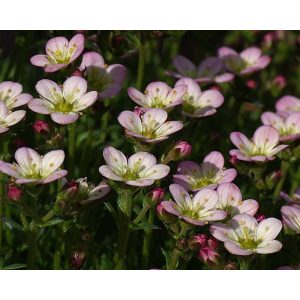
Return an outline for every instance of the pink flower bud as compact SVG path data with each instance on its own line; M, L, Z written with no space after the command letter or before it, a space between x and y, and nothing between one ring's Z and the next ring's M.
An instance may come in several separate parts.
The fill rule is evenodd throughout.
M218 86L213 86L209 89L214 90L220 91L222 89Z
M82 251L74 251L72 254L71 261L71 265L72 263L73 268L77 269L81 268L85 259L85 253Z
M49 126L50 125L46 122L42 120L37 120L37 122L36 120L32 126L35 132L39 134L44 133L48 133L50 131Z
M214 238L212 237L208 239L207 243L210 248L215 250L218 249L219 245L219 242Z
M156 206L156 212L158 217L161 221L165 223L169 223L173 222L176 218L165 210L162 205L161 203Z
M203 263L208 264L218 264L219 254L216 250L209 247L203 247L199 249L198 257Z
M257 85L256 81L252 80L248 80L246 83L246 86L250 89L254 89L258 86Z
M280 89L283 89L286 85L286 78L284 76L280 75L279 75L275 77L272 82L274 86Z
M259 214L256 216L256 220L259 222L260 222L266 219L265 215L261 214Z
M134 108L134 113L138 115L139 117L143 115L144 113L141 108L137 106L137 107Z
M175 151L177 151L178 155L179 158L182 159L187 157L191 154L192 148L191 144L185 141L180 141L176 143L174 147Z
M263 38L263 47L268 48L270 48L271 47L275 37L274 35L275 34L270 32L266 34L265 34Z
M200 234L193 236L189 241L189 245L191 249L196 249L200 246L201 247L205 247L207 244L208 236L205 234Z
M236 166L237 165L239 161L235 155L232 155L229 160L230 163L234 166Z
M159 187L155 188L149 193L149 195L153 203L158 203L163 199L165 192L163 188L157 188Z
M82 77L82 75L81 71L77 69L78 70L76 70L70 75L73 76Z
M23 191L19 188L17 186L9 185L8 188L7 195L9 199L13 201L17 201L22 197L23 193Z

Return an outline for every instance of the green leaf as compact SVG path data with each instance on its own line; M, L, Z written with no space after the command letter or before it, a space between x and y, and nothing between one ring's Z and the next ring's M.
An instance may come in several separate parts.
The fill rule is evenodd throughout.
M64 222L64 220L60 218L54 218L44 223L40 224L37 225L40 227L46 227L53 226L60 223Z
M2 216L2 220L3 224L4 224L11 230L15 230L24 231L23 227L19 224L12 220L6 217Z
M151 224L150 224L146 222L141 222L137 224L132 224L131 226L132 230L156 230L161 228L155 225Z
M5 270L13 270L26 268L28 266L25 264L14 264L6 266L2 269Z
M171 260L169 253L163 248L162 247L160 248L165 258L166 262L166 268L169 269L170 260Z

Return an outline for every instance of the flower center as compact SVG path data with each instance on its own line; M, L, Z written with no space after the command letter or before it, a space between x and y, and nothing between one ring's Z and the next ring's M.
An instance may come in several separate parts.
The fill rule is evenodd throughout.
M194 181L192 185L193 189L198 189L209 185L214 183L214 180L211 178L206 177L203 177L199 178L193 178L193 182Z
M54 110L59 112L66 113L72 112L73 110L74 105L73 104L68 102L64 100L59 101L57 104L54 105Z

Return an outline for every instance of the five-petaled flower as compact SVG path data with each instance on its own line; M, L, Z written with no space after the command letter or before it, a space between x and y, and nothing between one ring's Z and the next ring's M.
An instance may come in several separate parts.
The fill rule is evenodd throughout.
M258 210L259 206L257 201L252 199L242 200L242 195L239 189L235 184L231 183L224 183L219 185L217 189L218 197L218 202L216 208L226 211L229 217L232 217L236 215L245 213L249 215L254 216Z
M93 91L86 93L87 89L87 83L85 79L73 75L64 82L62 88L59 85L52 81L47 79L40 80L36 85L36 89L41 98L34 99L29 102L28 106L32 111L43 114L50 114L53 121L59 124L67 124L75 122L78 118L80 112L93 104L97 98L97 92Z
M172 214L177 216L187 222L195 225L202 226L206 224L211 221L216 221L225 219L227 215L225 211L216 209L218 198L217 192L211 189L207 188L203 189L192 196L181 185L175 184L171 184L169 189L175 201L164 201L160 203L166 211Z
M270 64L271 58L266 55L262 55L261 50L256 47L251 47L244 50L240 53L238 53L234 50L228 47L223 47L218 50L219 56L222 60L229 71L236 73L234 74L245 75L250 74L261 70L265 68Z
M0 161L0 170L1 172L13 177L16 178L16 183L21 184L26 184L30 183L35 184L45 184L56 180L64 176L68 173L66 170L58 170L62 164L64 160L65 156L64 151L60 150L56 150L48 152L47 154L43 156L39 155L36 151L30 148L22 147L17 150L15 154L15 158L18 164L12 164Z
M223 103L224 99L223 95L217 90L209 90L202 92L197 82L190 78L182 78L176 82L175 87L185 85L187 86L187 90L183 98L183 112L184 114L194 118L205 117L216 113L216 108L220 107Z
M49 40L46 45L46 55L37 55L33 56L30 60L32 64L39 67L43 67L45 72L53 72L57 71L66 67L71 63L77 58L78 58L84 49L84 42L85 40L83 34L77 34L69 41L64 37L55 37Z
M277 129L280 135L279 141L285 141L290 142L300 138L300 112L294 112L289 115L285 118L271 112L264 112L261 116L262 123L265 125L270 125Z
M29 101L33 98L30 94L26 93L22 93L23 89L22 85L16 82L9 81L5 81L5 82L0 83L0 101L4 102L8 110L12 110L17 107L28 104Z
M200 83L208 83L212 82L219 83L223 83L231 81L234 79L234 75L225 71L224 65L221 59L217 57L209 57L200 63L198 67L194 64L187 58L181 55L177 55L173 60L173 64L177 72L173 72L167 71L166 74L177 78L189 77Z
M151 82L146 88L144 94L136 89L132 87L128 88L128 94L131 99L139 105L144 108L159 108L168 110L172 108L177 105L181 104L183 100L183 97L187 89L187 85L178 85L173 89L163 82Z
M220 152L216 151L211 151L204 159L202 164L200 165L192 161L184 161L179 163L177 169L178 173L173 176L173 181L178 184L182 185L183 187L189 191L197 191L205 187L215 189L219 184L227 182L231 182L236 178L237 174L236 170L232 168L228 169L224 169L224 160L223 156Z
M230 135L231 142L239 149L230 150L230 155L234 156L238 159L243 161L264 162L275 159L275 155L279 152L289 146L285 145L278 145L279 139L279 132L272 126L265 125L259 127L255 132L253 136L252 140L250 140L243 134L239 132L232 132Z
M26 112L25 110L20 110L12 112L10 112L4 103L0 101L0 134L5 132L9 130L9 126L10 127L21 121L25 116Z
M136 186L149 186L153 184L155 180L161 179L168 175L170 168L169 166L162 164L157 164L156 158L152 154L145 152L139 152L129 157L128 160L122 152L112 147L109 146L104 148L103 152L103 156L107 164L100 167L99 172L105 177L109 179L117 181L124 182L129 185Z
M79 68L84 74L87 79L89 89L94 90L98 92L98 99L110 98L117 95L121 90L122 84L126 77L127 69L123 65L119 64L106 65L104 59L99 53L95 52L88 52L83 55L82 62Z
M148 109L144 114L138 115L137 113L129 111L124 111L119 115L118 120L120 124L124 127L127 134L137 138L143 140L148 143L153 143L161 141L167 139L169 135L178 131L183 128L183 123L179 121L167 121L168 115L166 111L158 108Z
M254 253L264 254L268 254L276 252L282 248L282 244L277 240L275 239L283 227L281 221L275 218L269 218L264 220L259 223L254 217L247 214L240 214L233 217L228 224L217 223L210 226L210 233L217 239L223 242L226 249L231 253L237 255L250 255Z

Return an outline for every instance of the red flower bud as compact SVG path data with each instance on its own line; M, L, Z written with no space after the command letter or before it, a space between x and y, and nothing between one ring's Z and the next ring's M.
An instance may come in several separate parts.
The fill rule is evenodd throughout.
M266 219L266 216L262 214L258 214L257 216L256 214L256 219L259 223L260 222Z
M201 247L199 251L198 256L201 261L206 264L218 264L219 254L216 250L209 247Z
M286 85L286 78L284 76L280 75L279 75L275 77L272 82L274 86L280 89L283 89Z
M200 247L198 246L203 247L207 245L207 241L208 237L206 234L200 234L193 236L189 241L189 245L191 249L194 249Z
M81 71L77 69L78 70L76 70L70 75L73 76L82 77L82 75Z
M252 80L248 80L246 83L246 86L250 89L254 89L258 86L257 85L256 81Z
M71 263L73 267L74 268L78 269L82 267L85 257L85 253L81 251L75 251L72 253L71 262Z
M174 216L166 211L161 204L161 203L156 206L156 212L158 217L162 222L166 223L170 223L174 221L175 220L175 216Z
M23 191L19 188L17 186L9 185L8 188L7 195L9 199L13 201L17 201L22 197L23 193Z
M153 203L158 203L163 199L165 192L163 188L157 188L159 187L155 188L151 191L150 191L149 195Z
M48 123L42 120L37 120L37 122L36 120L32 126L34 131L39 134L43 133L47 133L50 132L49 125Z

